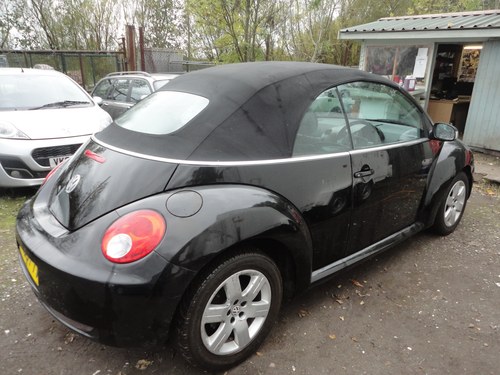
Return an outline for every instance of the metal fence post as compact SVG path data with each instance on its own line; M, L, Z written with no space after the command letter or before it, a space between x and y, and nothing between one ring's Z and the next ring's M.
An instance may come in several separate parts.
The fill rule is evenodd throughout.
M91 70L92 72L93 82L94 86L96 81L95 72L94 60L93 56L90 56Z
M82 55L81 53L78 53L79 61L80 70L82 82L82 85L85 89L86 85L86 82L84 70ZM95 86L95 81L94 84Z
M61 66L62 70L63 73L67 74L67 67L66 60L64 54L60 53L57 53L60 57Z

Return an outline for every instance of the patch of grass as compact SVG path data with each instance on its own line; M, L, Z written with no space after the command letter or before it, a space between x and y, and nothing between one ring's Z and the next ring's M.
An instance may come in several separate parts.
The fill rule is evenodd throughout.
M10 191L0 190L0 232L13 229L15 225L15 221L19 210L24 202L28 199L34 194L34 190L25 190L23 189L18 191Z

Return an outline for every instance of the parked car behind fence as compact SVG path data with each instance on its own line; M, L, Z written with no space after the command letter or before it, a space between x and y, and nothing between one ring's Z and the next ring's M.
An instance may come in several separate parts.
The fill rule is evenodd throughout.
M91 95L111 116L114 119L141 100L153 92L157 90L179 75L180 74L169 74L165 73L151 74L139 71L129 71L125 72L118 72L109 74L98 82Z

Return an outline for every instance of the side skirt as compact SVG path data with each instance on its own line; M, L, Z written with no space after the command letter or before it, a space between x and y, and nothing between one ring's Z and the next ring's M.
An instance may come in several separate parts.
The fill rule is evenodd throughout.
M418 232L425 228L422 223L415 223L408 227L368 247L346 257L317 270L313 271L311 277L311 284L316 282L331 275L364 259L378 254L403 241Z

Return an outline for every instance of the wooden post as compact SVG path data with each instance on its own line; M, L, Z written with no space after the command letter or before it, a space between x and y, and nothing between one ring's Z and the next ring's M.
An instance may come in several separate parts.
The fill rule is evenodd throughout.
M398 62L399 64L400 50L398 46L396 49L396 53L394 59L392 75L391 80L393 80L394 81L397 70ZM395 82L398 83L399 85L399 82ZM400 78L401 80L401 77Z
M82 53L78 53L80 70L81 75L82 85L85 89L86 88L86 84L85 77L83 60ZM92 87L95 86L95 77L92 86Z
M127 25L126 28L127 46L128 68L129 70L133 71L137 70L136 59L135 36L135 26L133 25Z
M139 45L140 53L141 65L141 69L142 71L146 71L145 57L144 42L144 29L141 25L141 27L139 27Z

